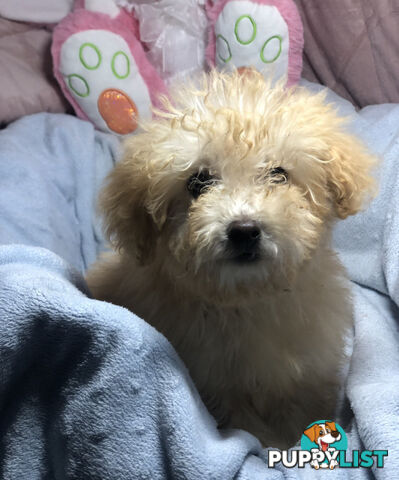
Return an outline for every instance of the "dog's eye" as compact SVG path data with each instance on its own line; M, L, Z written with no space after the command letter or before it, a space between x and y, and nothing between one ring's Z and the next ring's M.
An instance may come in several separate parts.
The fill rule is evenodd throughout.
M269 175L271 179L271 182L275 184L282 184L287 182L288 180L288 174L286 170L281 167L277 167L270 170Z
M209 171L205 169L195 173L188 179L187 184L187 188L191 195L196 199L210 187L215 183L215 178L211 175Z

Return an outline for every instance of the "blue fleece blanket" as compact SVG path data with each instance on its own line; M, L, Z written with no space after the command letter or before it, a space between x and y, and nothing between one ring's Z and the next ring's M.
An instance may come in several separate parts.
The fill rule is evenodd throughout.
M81 275L103 247L99 226L94 213L95 198L102 179L115 161L120 146L114 138L94 131L89 124L68 116L44 114L24 118L0 132L0 244L0 303L0 479L222 479L306 479L316 478L363 479L374 477L381 479L399 478L399 334L397 322L399 318L399 213L396 208L399 201L399 106L385 105L368 108L357 114L347 102L331 95L338 108L354 119L351 127L385 160L376 175L381 179L381 192L367 211L338 225L335 231L335 244L354 282L355 302L355 330L352 359L339 420L347 433L350 450L389 450L384 469L339 469L331 473L304 469L268 468L265 461L267 453L251 435L241 431L219 431L202 403L182 363L166 340L143 321L124 309L89 298Z

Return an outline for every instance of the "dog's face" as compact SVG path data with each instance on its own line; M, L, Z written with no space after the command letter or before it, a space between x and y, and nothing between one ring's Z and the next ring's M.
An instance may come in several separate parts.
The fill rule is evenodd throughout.
M156 119L144 126L144 132L127 141L125 158L112 173L102 197L108 231L117 246L149 263L161 255L164 267L175 277L193 284L195 289L214 293L224 297L249 294L268 284L278 288L288 288L297 272L316 249L334 217L343 218L358 211L371 184L369 170L372 160L360 143L340 129L341 122L331 108L325 105L321 96L315 96L301 89L286 91L282 86L272 87L264 81L262 76L253 72L246 76L214 74L204 80L202 90L182 90Z
M335 422L327 422L324 424L316 424L309 428L304 433L310 440L318 445L320 450L326 451L332 444L341 440L341 435L336 427Z

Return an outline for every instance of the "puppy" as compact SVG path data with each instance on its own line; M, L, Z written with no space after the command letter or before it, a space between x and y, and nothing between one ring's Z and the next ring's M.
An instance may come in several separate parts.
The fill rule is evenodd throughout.
M316 424L304 431L304 433L310 440L318 445L319 449L324 452L328 450L332 444L341 440L341 435L336 427L335 422L327 422L323 424Z
M324 452L330 451L330 455L337 450L331 445L340 441L342 436L337 429L335 422L327 421L324 423L316 424L305 430L304 433L310 440L318 445L318 449L312 449L311 452L317 452L317 450ZM318 459L314 459L310 464L317 470L320 468L329 468L332 470L339 465L336 458L331 458L328 462L324 461L320 464Z
M143 125L143 132L127 140L124 158L110 175L101 197L101 207L105 217L106 232L117 252L102 258L87 276L94 297L127 307L161 331L172 343L184 361L205 403L221 425L245 429L257 436L264 445L283 448L293 445L300 437L304 427L316 419L332 417L339 380L337 372L344 359L344 336L353 323L349 285L344 270L330 246L331 228L336 218L344 218L359 211L372 184L369 172L373 159L361 143L342 129L342 123L331 106L325 104L323 95L314 95L299 87L286 90L282 84L273 87L253 70L245 75L213 73L204 77L201 87L181 87L149 123Z

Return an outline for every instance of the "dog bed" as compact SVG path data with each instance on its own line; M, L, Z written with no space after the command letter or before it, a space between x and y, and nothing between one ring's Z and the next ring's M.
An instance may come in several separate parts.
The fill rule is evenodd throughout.
M289 479L318 478L322 474L311 469L269 469L265 462L266 454L255 438L245 432L219 430L203 405L182 363L166 339L143 321L125 309L91 299L81 275L105 247L94 206L99 186L118 156L119 143L113 136L95 131L91 124L67 115L45 113L24 117L0 132L0 356L2 363L0 386L0 479L70 478L133 479ZM330 92L329 97L343 114L351 117L349 128L361 136L372 149L384 159L376 174L380 181L380 193L365 212L341 222L335 229L334 243L352 279L355 299L355 335L344 400L335 420L346 430L350 450L389 450L384 469L339 469L328 474L340 479L398 478L399 462L397 423L399 404L399 337L397 321L399 317L399 212L395 206L399 200L399 105L370 106L357 113L351 104ZM306 83L313 91L322 88Z

